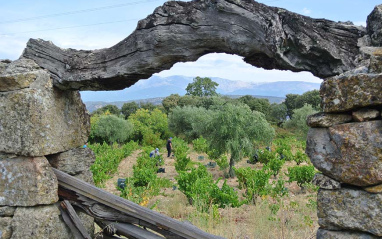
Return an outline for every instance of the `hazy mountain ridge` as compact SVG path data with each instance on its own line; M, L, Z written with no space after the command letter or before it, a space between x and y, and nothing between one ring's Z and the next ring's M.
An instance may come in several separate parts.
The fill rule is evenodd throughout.
M165 77L153 76L146 80L141 80L129 88L118 91L85 91L81 92L81 97L84 102L95 101L111 102L122 101L127 101L162 97L166 97L172 94L184 95L186 93L185 89L189 83L191 83L194 77L191 77L175 75L176 76ZM266 96L285 97L285 95L290 93L297 94L301 94L309 90L319 89L320 85L319 83L314 83L298 81L261 82L254 82L234 81L226 79L214 77L211 77L212 80L218 83L217 92L224 95L249 95Z

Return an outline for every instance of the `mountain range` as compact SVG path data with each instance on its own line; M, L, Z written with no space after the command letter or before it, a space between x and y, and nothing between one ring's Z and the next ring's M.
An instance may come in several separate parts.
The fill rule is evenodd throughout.
M153 76L146 80L141 80L132 86L123 90L115 91L81 91L81 97L87 106L89 111L91 111L88 106L97 103L98 107L97 108L108 103L112 103L117 105L123 105L123 102L144 100L145 101L160 103L163 98L173 94L185 95L187 85L192 82L194 77L177 75L166 77ZM210 78L219 84L217 88L217 93L224 95L236 96L249 95L264 98L269 98L271 103L275 102L279 103L284 99L286 94L301 94L309 90L319 89L321 83L314 83L299 81L258 82L254 82L234 81L226 79L214 77ZM156 100L147 100L154 98Z

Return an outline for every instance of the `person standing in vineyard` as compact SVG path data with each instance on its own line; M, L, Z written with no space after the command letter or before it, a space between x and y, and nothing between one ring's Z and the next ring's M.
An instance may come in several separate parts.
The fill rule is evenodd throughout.
M167 142L166 146L168 153L168 157L170 157L172 148L172 138L171 136Z

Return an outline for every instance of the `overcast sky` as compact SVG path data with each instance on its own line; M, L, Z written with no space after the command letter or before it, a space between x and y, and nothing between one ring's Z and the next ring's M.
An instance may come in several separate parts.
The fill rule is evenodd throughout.
M0 0L1 4L0 13L0 59L8 59L15 60L20 56L29 38L39 38L51 41L58 46L63 48L86 49L98 49L112 46L126 37L133 32L138 21L153 12L156 7L161 5L166 1L160 0L68 0L63 1L43 0ZM308 73L294 73L287 71L268 71L248 65L238 56L223 54L211 54L201 57L197 62L177 63L170 69L157 74L161 76L179 75L211 77L220 77L235 80L263 82L272 81L298 81L321 82L321 80ZM376 5L382 4L382 0L319 0L315 1L307 0L263 0L259 2L272 6L282 7L294 12L316 18L324 18L336 21L351 21L357 25L366 25L366 18Z

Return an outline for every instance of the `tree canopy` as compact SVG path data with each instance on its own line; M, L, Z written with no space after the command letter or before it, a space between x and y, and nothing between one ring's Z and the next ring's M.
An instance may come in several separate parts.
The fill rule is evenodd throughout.
M101 143L104 142L111 144L115 142L120 143L126 143L129 138L133 132L133 125L129 122L125 120L114 115L102 115L100 116L96 116L93 120L92 129L90 137L89 137L92 141Z
M275 131L267 121L262 113L255 111L252 112L247 105L241 105L225 104L214 114L212 118L205 127L203 136L208 139L210 147L215 150L220 154L228 153L231 155L230 160L230 168L229 173L232 178L234 175L233 168L234 163L240 160L246 155L251 155L253 151L254 141L260 142L270 143L275 134Z
M105 113L105 112L109 112L110 114L117 115L117 116L120 115L120 111L118 107L115 105L107 105L105 106L104 106L100 108L93 112L92 111L92 115L99 114L97 115L101 115Z
M291 94L287 94L286 96L285 103L287 110L287 114L289 118L293 118L293 111L300 108L304 107L305 103L311 105L314 109L319 111L321 109L320 105L321 101L320 95L318 90L311 90L313 91L308 91L302 94L303 95Z
M134 131L133 135L135 141L138 141L147 146L160 147L164 145L164 141L163 140L169 137L168 124L167 119L167 115L159 110L160 109L155 109L151 111L144 109L138 109L135 113L130 115L128 119L134 126Z
M194 78L192 83L189 83L185 90L187 91L186 95L190 95L202 97L208 96L212 96L217 95L216 90L218 84L207 77L201 78L202 77L197 77L195 78Z

